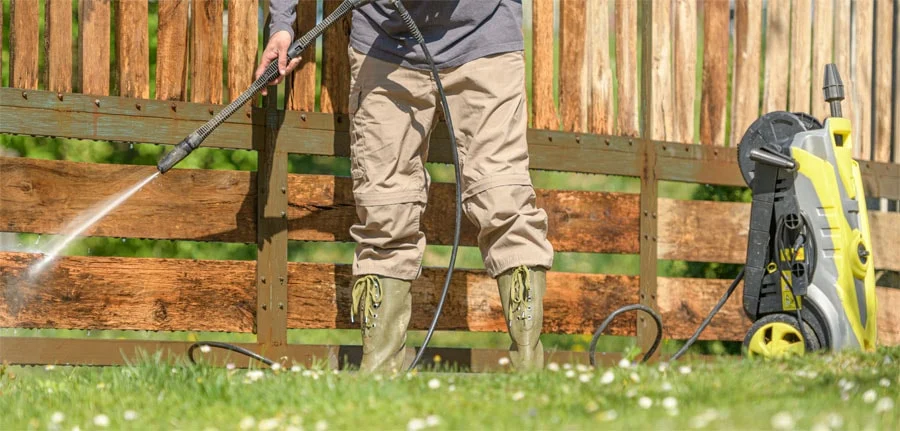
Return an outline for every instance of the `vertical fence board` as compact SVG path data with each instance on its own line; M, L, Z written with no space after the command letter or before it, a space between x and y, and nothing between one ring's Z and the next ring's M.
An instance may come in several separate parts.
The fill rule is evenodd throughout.
M729 2L725 0L709 0L704 2L704 40L703 45L704 49L700 128L700 143L708 145L724 145L726 140L725 136L727 104L727 83L729 34Z
M110 63L110 0L79 0L79 63L79 74L80 90L82 94L103 95L109 95Z
M583 0L561 0L560 33L560 66L559 77L560 99L560 108L563 131L582 132L586 131L586 121L587 117L585 76L585 36L586 6Z
M609 0L593 0L587 2L588 14L588 22L586 35L589 46L588 64L590 81L589 126L590 133L601 134L612 134L614 130L614 100L612 76L612 66L609 48L609 25L610 21L609 8L610 4Z
M790 36L790 3L786 1L770 1L768 4L766 28L765 72L763 112L769 112L787 109L788 82Z
M617 134L625 136L637 136L639 132L638 109L637 64L637 3L632 0L615 0L616 68L618 87Z
M674 134L673 126L674 110L674 92L672 78L673 74L672 53L672 7L671 0L653 1L652 14L652 30L653 34L652 59L652 73L651 80L653 91L653 98L650 102L652 111L650 139L659 140L667 140L673 138Z
M35 0L13 0L10 4L10 86L15 88L32 89L38 89L39 72L38 68L39 48L39 3Z
M811 96L812 100L811 114L819 119L823 119L829 115L828 105L824 100L822 91L824 80L824 69L825 65L832 62L833 58L834 16L833 0L816 0L814 8L813 45L813 63L812 74L813 84Z
M348 15L324 32L323 39L321 101L321 112L338 113L347 113L349 98L349 64L347 49L349 42L350 16ZM326 0L324 4L324 14L328 15L337 8L341 1L337 0Z
M881 162L890 162L891 154L891 143L892 75L893 67L892 48L894 9L894 0L880 0L876 2L875 45L875 55L874 62L875 66L874 115L874 128L873 132L874 148L874 160Z
M532 72L533 124L534 128L557 130L559 126L559 120L554 98L553 82L554 78L554 51L553 0L534 0L533 5L532 38L533 42L532 49Z
M0 53L3 53L3 28L4 30L3 19L4 15L3 13L4 1L0 0ZM4 57L0 54L0 86L3 86L3 82L2 78L4 69L3 65L4 65L2 57Z
M900 75L900 40L894 40L894 47L895 71L893 115L893 128L894 132L893 155L893 163L900 163L900 77L897 76ZM900 10L896 11L894 26L900 34Z
M120 95L126 97L149 98L149 57L148 24L148 3L141 1L126 1L119 0L117 4L116 15L116 46Z
M193 1L191 5L191 59L190 64L191 94L190 98L191 102L208 103L222 103L223 27L223 3L219 1Z
M675 26L674 75L675 89L674 130L675 134L673 138L676 142L689 143L694 143L694 111L696 91L697 21L697 0L675 0Z
M842 113L845 118L852 118L853 104L852 91L846 91L851 75L851 71L852 61L850 56L852 36L851 21L851 0L835 0L834 60L840 75L845 83L845 98L842 104Z
M45 6L46 24L45 39L45 46L46 60L45 71L47 75L47 90L57 92L72 92L72 68L73 64L72 47L72 0L48 0Z
M315 111L316 64L314 50L310 51L304 54L294 73L287 77L286 92L286 109L304 111ZM296 9L297 21L295 25L295 33L298 37L311 29L316 23L316 2L312 0L300 0Z
M855 156L867 160L871 159L872 130L871 126L872 112L872 96L871 92L872 80L873 41L874 29L874 7L873 0L856 0L856 13L854 53L852 55L855 61L852 78L852 91L855 104L854 115L852 119L855 136Z
M792 6L791 41L791 56L790 75L791 79L789 99L789 107L791 111L810 112L810 82L812 34L812 0L793 0Z
M232 101L245 90L249 87L253 80L256 66L258 43L258 0L229 0L228 5L228 43L227 86L228 90L227 101Z
M187 66L188 16L189 0L160 0L158 11L158 32L156 80L156 99L163 100L186 100L186 74Z
M735 7L735 64L732 95L733 106L732 111L731 145L735 146L753 121L759 116L759 80L762 4L761 0L736 0Z

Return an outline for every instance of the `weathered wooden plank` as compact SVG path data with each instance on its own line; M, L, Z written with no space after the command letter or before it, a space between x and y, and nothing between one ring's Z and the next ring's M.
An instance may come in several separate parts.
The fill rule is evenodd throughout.
M253 309L256 299L253 287L254 261L210 261L100 257L63 257L36 282L21 278L29 264L41 256L34 254L3 252L0 256L3 294L0 298L0 326L26 328L184 330L247 332L253 329ZM544 329L546 333L589 334L614 309L637 301L637 278L632 276L549 272L547 278L548 290L545 298ZM345 265L290 263L288 270L287 324L289 328L356 328L349 320L351 269ZM439 328L479 331L503 331L505 327L495 282L482 271L457 271ZM659 278L659 304L665 326L664 336L683 340L689 336L729 284L729 280L683 279ZM430 322L443 282L444 270L427 268L414 284L411 329L425 329ZM750 324L740 310L739 291L704 333L701 339L741 340ZM879 337L882 344L897 344L899 290L878 287L879 309ZM608 333L618 335L634 334L633 320L624 318L614 321Z
M579 0L563 0L560 4L561 11L559 36L560 40L560 61L559 80L560 96L559 96L563 130L573 132L587 132L587 105L585 47L586 3Z
M238 242L251 243L255 241L255 175L249 172L205 170L173 170L148 185L84 234L101 236ZM11 232L58 233L65 231L66 224L84 211L101 203L115 190L125 189L151 173L152 167L120 165L108 165L16 158L0 158L0 167L4 173L1 183L0 229ZM537 202L548 214L550 221L549 238L556 250L613 253L637 253L637 196L632 194L544 190L538 189ZM288 211L289 237L294 240L315 241L350 241L349 228L357 219L349 178L313 175L289 175L288 180ZM433 184L429 197L430 208L423 221L423 229L432 244L451 244L453 227L446 222L453 212L454 192L452 184ZM463 245L477 245L475 227L466 221L462 239Z
M892 92L892 79L899 75L893 69L892 46L897 43L891 39L893 35L894 7L895 1L887 0L881 0L876 2L875 38L874 42L875 54L873 61L875 70L874 83L874 103L873 107L874 127L872 136L873 140L873 160L881 162L891 162L891 133L892 109L900 109L892 104L891 96ZM896 83L900 87L900 82Z
M700 142L705 145L713 145L722 146L726 144L727 81L729 60L728 50L729 42L729 1L704 1L704 50L700 129Z
M791 78L789 104L790 110L797 112L810 112L811 83L812 47L812 0L792 0L791 47L791 55L790 74Z
M709 262L738 263L745 262L750 212L750 205L743 203L703 201L685 201L661 199L660 206L659 256L664 259ZM869 218L872 241L872 251L877 269L900 270L900 253L896 253L896 239L900 237L900 214L885 212L869 212Z
M834 61L843 80L845 87L844 96L845 98L842 104L842 113L844 118L853 119L853 92L847 90L852 88L848 80L852 75L851 45L853 37L853 33L851 25L851 0L835 0Z
M42 255L4 252L0 254L3 293L0 297L0 327L82 329L194 330L207 331L252 332L253 328L255 297L253 269L255 263L251 261L212 261L99 257L63 257L34 279L28 277L28 267Z
M893 122L894 136L894 143L893 141L894 155L893 162L900 165L900 91L895 87L894 96ZM894 59L900 59L900 40L895 40L894 47ZM894 27L900 30L900 12L899 10L895 17ZM900 73L900 64L897 63L895 73Z
M350 76L347 49L349 43L350 23L351 18L349 14L327 29L323 36L321 100L320 105L322 112L344 114L348 113L349 93L349 80ZM340 0L324 0L324 14L327 15L334 11L341 2Z
M823 119L831 114L822 94L824 79L824 71L825 65L833 62L834 18L834 0L816 0L814 5L813 48L812 76L813 80L811 114L816 117Z
M310 52L302 57L300 63L292 74L286 78L286 109L302 111L315 111L316 63L315 55ZM304 34L314 27L316 23L316 1L299 1L296 8L297 20L295 24L295 34L299 35Z
M0 52L3 52L3 39L2 34L3 36L4 23L3 25L4 20L0 18ZM2 55L0 55L0 71L4 71L4 65ZM3 3L4 2L0 1L0 16L4 16ZM3 78L0 72L0 87L5 86Z
M160 0L158 7L158 33L156 81L156 99L163 100L186 100L187 91L186 84L188 57L188 24L189 0Z
M191 5L191 48L190 75L191 101L203 103L222 103L223 33L223 2L217 1L193 1Z
M554 77L554 49L553 0L533 0L533 17L532 38L533 42L532 69L533 128L559 130L559 120L554 95L553 81Z
M874 0L857 0L856 5L855 41L853 57L855 62L850 87L853 93L854 107L852 122L854 134L854 156L864 160L872 160L872 147L873 131L871 126L873 98L871 90L872 86L872 68L874 41Z
M670 1L658 1L653 3L652 12L652 30L653 34L652 59L652 78L653 98L650 102L651 106L641 108L652 110L650 139L659 140L674 140L674 127L675 105L673 81L672 44L672 7Z
M588 113L588 129L591 133L608 135L614 133L614 100L612 66L609 49L610 37L610 4L609 0L594 0L586 3L587 11L587 31L585 36L587 45L587 67L590 71L588 76L590 85L590 101L586 109Z
M72 71L73 67L72 42L72 0L48 0L45 6L46 22L46 27L44 39L45 47L45 67L47 90L67 93L72 91Z
M109 94L110 67L110 0L79 0L79 73L77 77L80 83L80 93L105 96Z
M39 2L34 0L12 0L10 6L10 87L26 89L37 89L39 84L39 71L38 67L39 49Z
M227 82L228 93L227 100L232 101L245 90L249 87L253 80L256 67L258 44L258 19L259 7L258 0L230 0L228 4L228 47Z
M674 135L672 141L683 143L694 143L694 126L695 114L697 46L698 29L697 2L693 0L675 0L675 19L674 82Z
M616 72L618 84L618 105L616 133L621 136L637 137L639 133L638 108L639 101L637 82L638 71L637 64L637 2L629 0L616 0L615 5L616 68Z
M759 95L761 26L762 4L761 0L736 0L735 7L735 50L734 83L732 91L732 106L731 137L730 142L732 146L736 145L752 122L759 117Z
M770 1L767 6L766 29L766 42L765 59L763 113L787 110L789 58L790 50L790 23L791 5L789 1Z
M118 1L116 12L116 41L119 88L120 95L126 97L149 99L149 64L148 3L140 1Z

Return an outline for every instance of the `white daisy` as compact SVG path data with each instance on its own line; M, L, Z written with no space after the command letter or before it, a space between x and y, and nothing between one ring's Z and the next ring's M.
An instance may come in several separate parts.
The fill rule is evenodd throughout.
M644 409L648 409L652 406L653 402L652 401L649 397L643 396L639 398L638 403L639 406Z
M428 381L428 387L431 389L436 389L440 388L441 384L440 380L434 378Z
M663 399L662 404L664 408L669 410L676 409L678 405L677 399L673 397L670 396Z
M428 427L433 427L438 426L441 422L440 417L436 415L430 415L426 417L425 422Z
M557 372L560 370L560 366L556 362L552 362L547 365L547 369L550 371Z
M134 410L126 410L123 414L123 418L127 421L132 421L136 419L138 415L137 414Z
M52 423L57 424L61 423L65 419L65 415L61 412L57 411L52 414L50 419Z
M243 417L239 423L239 428L243 430L247 430L252 428L256 425L256 421L255 418L249 416Z
M606 370L602 376L601 375L600 383L605 385L613 382L615 378L615 377L614 373L610 370Z
M776 414L771 417L771 426L776 429L781 430L792 430L795 426L795 421L789 412L782 411Z
M98 426L99 427L105 427L109 426L110 422L110 421L109 417L103 414L99 414L94 417L93 420L94 425Z
M525 396L524 392L520 391L518 391L512 395L512 400L517 401L522 400Z
M413 418L408 422L407 427L407 431L417 431L421 430L425 428L427 424L426 424L425 420L418 418Z
M863 401L867 403L871 403L875 402L877 398L877 394L875 390L870 389L863 394Z
M884 413L889 411L894 408L894 402L891 398L884 397L879 399L875 406L875 413Z

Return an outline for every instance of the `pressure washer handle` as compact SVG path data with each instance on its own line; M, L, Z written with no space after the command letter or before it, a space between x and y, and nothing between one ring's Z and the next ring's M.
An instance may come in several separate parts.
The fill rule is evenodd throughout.
M183 139L174 149L164 156L157 165L159 173L165 173L186 157L194 150L219 126L242 106L248 102L254 95L279 76L278 61L273 61L265 68L263 73L242 93L233 101L202 126ZM288 61L297 57L323 33L326 29L353 9L370 2L372 0L344 0L331 14L292 44L287 53Z

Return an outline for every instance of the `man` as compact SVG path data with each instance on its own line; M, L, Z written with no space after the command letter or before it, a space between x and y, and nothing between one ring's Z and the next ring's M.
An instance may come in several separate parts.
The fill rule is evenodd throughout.
M456 129L462 175L463 212L479 229L478 241L487 271L497 282L511 340L510 358L517 369L537 369L543 367L543 350L540 338L546 269L552 265L553 250L546 238L547 214L535 206L535 194L529 177L526 135L527 121L521 0L409 1L403 2L422 32L438 68ZM386 0L380 0L353 11L350 43L351 87L350 96L351 174L359 222L349 230L357 245L354 261L353 312L360 319L364 351L361 368L366 371L400 371L403 366L406 333L411 311L410 283L419 276L426 240L420 226L430 180L424 166L430 134L436 122L440 101L427 61L396 12ZM269 62L278 60L282 76L296 67L297 59L286 65L285 54L293 38L296 0L270 0L270 40L263 54L257 77Z

